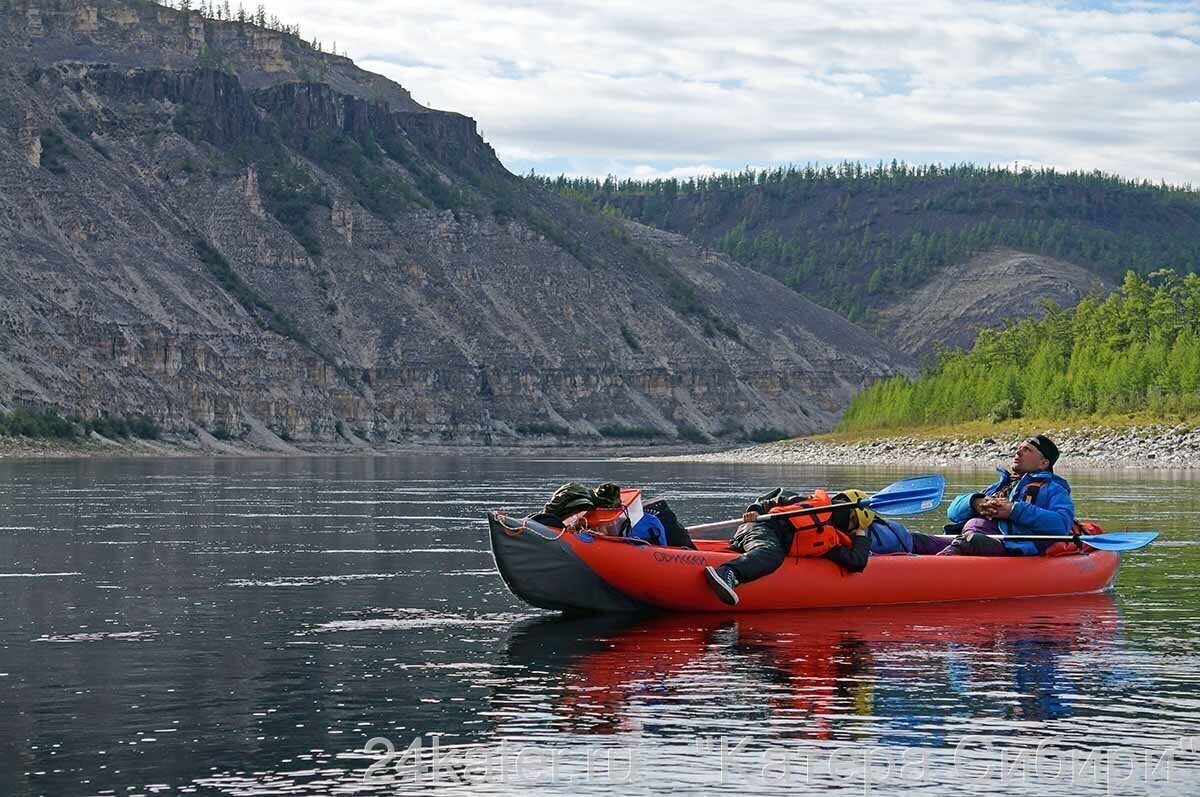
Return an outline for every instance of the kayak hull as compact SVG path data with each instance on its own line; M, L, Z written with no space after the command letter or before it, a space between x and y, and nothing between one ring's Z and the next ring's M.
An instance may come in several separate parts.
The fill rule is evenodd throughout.
M535 523L507 520L503 524L495 513L489 515L491 545L497 569L509 590L523 601L538 608L571 613L616 612L633 612L649 608L610 586L576 555L573 549L558 531Z
M557 531L538 524L493 514L489 516L494 557L505 582L516 596L539 608L583 612L601 612L642 610L740 612L826 608L1089 594L1104 591L1112 585L1121 562L1118 554L1106 551L1088 551L1057 557L994 557L874 556L864 573L849 573L822 558L790 558L770 576L738 586L739 604L732 608L721 602L704 582L703 568L722 564L738 556L719 541L699 541L700 551L633 544L628 539Z

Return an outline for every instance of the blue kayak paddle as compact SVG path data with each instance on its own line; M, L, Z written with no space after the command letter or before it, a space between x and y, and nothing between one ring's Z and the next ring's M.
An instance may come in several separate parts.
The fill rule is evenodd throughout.
M918 514L931 510L940 504L947 483L942 475L909 478L896 482L850 506L873 509L876 513L895 515L905 515Z
M843 508L868 508L880 514L897 515L919 514L936 508L942 500L946 483L944 477L936 475L909 478L894 483L859 501L803 508L795 510L769 513L771 519L823 513ZM689 533L721 530L735 527L743 523L743 518L686 527ZM763 518L769 517L764 513Z
M1043 542L1054 541L1077 542L1099 550L1114 551L1131 551L1140 549L1149 545L1161 534L1157 531L1112 532L1096 535L987 535L1001 541L1024 541Z

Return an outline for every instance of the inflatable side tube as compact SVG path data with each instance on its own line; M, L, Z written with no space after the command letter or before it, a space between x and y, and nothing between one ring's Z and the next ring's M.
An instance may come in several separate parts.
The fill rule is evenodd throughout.
M647 605L630 598L603 580L573 552L570 546L560 538L559 531L534 522L522 521L489 513L490 538L495 563L504 583L516 597L537 608L574 613L646 611Z

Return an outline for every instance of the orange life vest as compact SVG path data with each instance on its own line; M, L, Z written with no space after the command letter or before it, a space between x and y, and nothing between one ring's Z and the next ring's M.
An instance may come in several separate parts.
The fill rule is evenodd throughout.
M1058 541L1049 546L1041 555L1052 557L1085 553L1089 552L1082 545L1075 542ZM1092 535L1105 533L1104 529L1094 522L1076 520L1071 533L1078 535Z
M1051 482L1047 481L1031 481L1026 486L1024 495L1021 500L1030 503L1034 503L1041 488L1046 486Z
M835 527L832 522L832 512L821 512L810 515L798 515L787 518L794 530L793 540L789 550L789 555L795 557L818 557L839 546L852 546L852 540L848 535ZM768 514L786 512L798 509L832 505L832 499L824 489L816 489L810 499L772 508Z

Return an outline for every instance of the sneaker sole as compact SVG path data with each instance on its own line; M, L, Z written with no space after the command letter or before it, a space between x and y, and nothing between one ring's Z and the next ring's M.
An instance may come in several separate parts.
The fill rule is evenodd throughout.
M728 605L732 606L737 604L739 600L737 593L719 576L714 568L710 566L705 568L704 575L707 583L721 601Z

